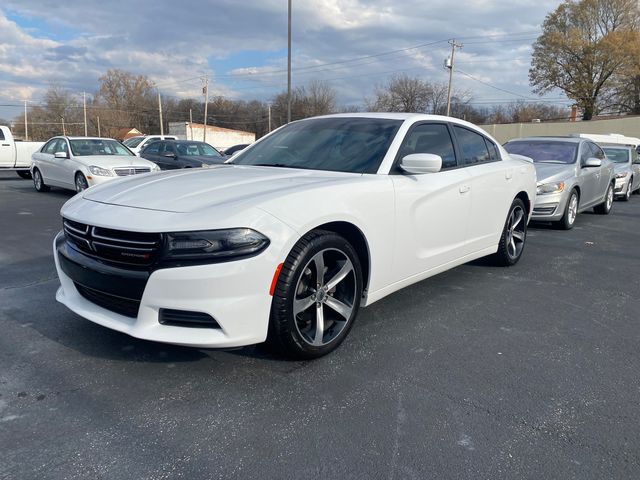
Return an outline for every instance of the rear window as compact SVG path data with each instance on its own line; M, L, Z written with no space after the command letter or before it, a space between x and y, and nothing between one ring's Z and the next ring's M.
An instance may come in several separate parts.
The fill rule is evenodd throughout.
M551 163L570 164L576 162L578 143L573 142L553 141L511 141L504 144L504 148L510 153L526 156L533 159L535 163Z
M628 163L629 159L630 150L626 149L614 148L602 147L608 159L616 163Z

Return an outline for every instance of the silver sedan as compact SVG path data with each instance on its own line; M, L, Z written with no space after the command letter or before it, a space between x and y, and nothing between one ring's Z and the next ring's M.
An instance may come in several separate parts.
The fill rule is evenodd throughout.
M529 137L509 141L504 146L509 153L530 157L534 162L537 174L537 195L531 220L556 222L562 229L571 229L575 222L577 214L592 207L597 213L608 214L613 204L615 181L614 167L600 147L588 139L565 137Z
M640 161L638 154L633 146L616 144L618 145L601 145L609 159L614 162L615 174L615 188L614 192L615 196L628 201L632 193L640 193Z

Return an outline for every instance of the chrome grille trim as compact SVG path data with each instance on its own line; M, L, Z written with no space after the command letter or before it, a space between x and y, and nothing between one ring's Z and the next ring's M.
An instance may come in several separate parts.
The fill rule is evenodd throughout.
M114 168L114 171L117 176L128 176L137 174L148 173L151 171L150 167L120 167L118 168Z

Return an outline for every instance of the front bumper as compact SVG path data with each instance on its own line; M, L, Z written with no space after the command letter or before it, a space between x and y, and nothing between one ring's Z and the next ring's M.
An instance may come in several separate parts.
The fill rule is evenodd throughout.
M614 193L615 196L625 196L629 187L629 182L630 176L628 175L627 177L623 178L616 178L615 182Z
M141 339L173 344L205 348L222 348L242 346L262 342L266 339L271 301L269 289L277 262L274 252L269 249L254 257L224 263L159 269L150 273L139 271L129 274L124 270L108 266L92 265L90 261L100 263L69 249L61 231L54 241L54 258L61 285L56 294L56 299L77 314L93 322ZM104 289L116 297L134 297L139 294L139 305L134 316L127 316L97 305L81 294L78 288ZM217 323L217 328L164 325L159 322L160 309L208 313ZM74 253L84 258L74 257Z
M568 199L568 193L565 189L564 192L540 195L537 195L534 203L532 221L559 221L563 217Z

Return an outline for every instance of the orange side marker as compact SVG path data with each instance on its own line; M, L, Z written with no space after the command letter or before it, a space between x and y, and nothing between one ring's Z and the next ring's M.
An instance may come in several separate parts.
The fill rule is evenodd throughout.
M280 273L284 263L280 263L276 268L271 284L269 293L271 297L272 296L273 296L275 289L279 276Z

